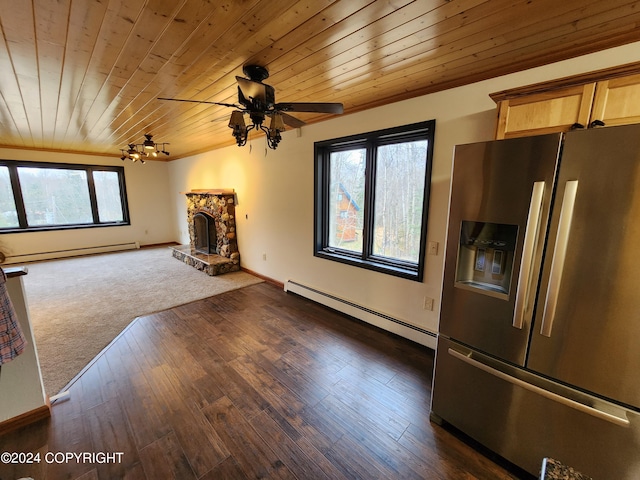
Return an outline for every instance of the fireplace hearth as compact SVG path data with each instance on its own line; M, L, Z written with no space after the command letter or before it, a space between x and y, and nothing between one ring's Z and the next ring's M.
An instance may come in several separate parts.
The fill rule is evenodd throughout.
M189 231L190 244L172 247L174 257L210 275L215 275L240 270L240 256L238 251L237 242L235 216L235 194L233 190L194 190L186 193L187 201L187 219Z

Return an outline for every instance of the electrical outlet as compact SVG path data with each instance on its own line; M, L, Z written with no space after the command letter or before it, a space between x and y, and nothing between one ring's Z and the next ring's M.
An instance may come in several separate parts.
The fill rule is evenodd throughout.
M265 253L263 253L262 256L263 261L266 261L267 259L267 254Z
M434 307L434 299L429 297L424 296L423 307L423 309L431 311L433 311Z
M428 254L431 255L437 255L438 253L438 249L439 245L438 242L432 241L430 242L428 242Z

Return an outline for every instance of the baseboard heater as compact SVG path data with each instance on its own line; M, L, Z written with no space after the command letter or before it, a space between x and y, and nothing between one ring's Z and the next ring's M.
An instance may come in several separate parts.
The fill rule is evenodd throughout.
M437 334L433 332L409 323L336 296L316 289L291 280L287 280L284 285L284 291L294 293L321 304L383 329L391 332L425 346L435 349L437 341Z
M125 243L99 246L73 249L61 250L14 255L7 255L6 264L12 264L70 257L92 254L104 253L136 249L140 248L139 242Z

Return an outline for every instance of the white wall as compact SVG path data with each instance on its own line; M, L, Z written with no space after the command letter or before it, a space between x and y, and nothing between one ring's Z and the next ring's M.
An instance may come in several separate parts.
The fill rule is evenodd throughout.
M30 255L35 253L92 248L100 246L136 242L145 245L175 241L174 231L175 213L173 209L175 201L167 193L169 189L168 167L166 162L147 162L143 165L129 161L123 163L117 155L112 158L100 156L40 152L28 150L8 149L0 149L0 158L6 159L79 164L124 166L131 225L116 227L86 228L81 229L5 234L0 236L0 246L7 256Z
M628 63L640 61L640 42L594 54L401 102L303 127L299 138L296 131L287 131L277 151L265 151L264 139L257 138L243 148L233 146L169 163L172 200L177 213L176 237L183 243L188 243L185 197L179 193L196 188L235 188L239 203L237 209L238 240L242 266L282 282L291 279L434 332L438 329L439 309L453 148L457 144L488 140L493 137L496 119L496 106L488 94L502 90ZM313 215L314 207L313 142L436 118L436 132L430 203L428 241L439 242L440 248L437 256L427 256L424 282L420 283L313 257ZM436 299L434 312L422 309L425 295Z

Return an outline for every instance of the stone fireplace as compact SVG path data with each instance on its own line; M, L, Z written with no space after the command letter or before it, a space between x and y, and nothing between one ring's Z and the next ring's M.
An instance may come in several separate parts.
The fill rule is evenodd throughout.
M235 194L233 190L193 190L185 194L187 198L187 219L190 244L173 247L173 256L178 259L210 275L215 275L240 270L240 257L237 245L235 214Z

